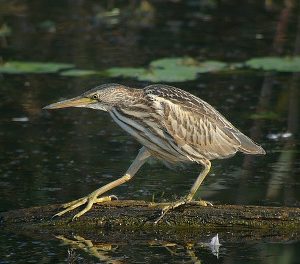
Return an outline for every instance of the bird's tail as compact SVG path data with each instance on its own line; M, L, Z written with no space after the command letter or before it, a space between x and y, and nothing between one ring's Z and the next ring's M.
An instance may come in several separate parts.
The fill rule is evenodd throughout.
M240 133L237 135L241 143L241 145L239 148L240 151L244 153L249 154L265 155L266 153L266 152L262 147L255 143L255 142L245 135L241 133Z

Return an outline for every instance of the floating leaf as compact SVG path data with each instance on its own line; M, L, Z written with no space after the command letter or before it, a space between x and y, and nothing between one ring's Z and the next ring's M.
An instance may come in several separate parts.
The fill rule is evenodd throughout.
M139 80L157 82L161 81L168 82L180 82L194 80L196 79L198 74L201 73L216 71L220 70L226 67L226 63L214 61L206 61L201 63L192 58L186 57L184 58L164 58L159 60L153 61L150 65L150 69L146 73L138 77Z
M60 70L72 68L75 66L73 64L55 63L32 62L30 62L10 61L0 65L0 73L16 74L35 73L39 73L37 74L44 73L54 73Z
M199 73L203 73L210 72L218 71L222 70L227 67L227 64L223 62L217 61L204 61L206 62L199 63L198 69L199 67Z
M107 75L114 77L119 77L117 76L136 78L141 81L162 82L181 82L185 81L194 80L197 78L198 73L201 73L215 71L223 69L227 64L222 62L214 61L208 61L200 63L194 59L189 57L185 57L181 58L164 58L150 62L149 68L144 69L142 68L112 68L106 71Z
M144 81L159 82L163 81L166 82L179 82L193 80L197 78L197 74L198 72L197 67L193 66L198 63L196 60L186 57L188 58L164 58L153 61L149 64L149 69L139 76L138 75L138 80Z
M245 64L249 67L256 69L270 70L282 72L299 72L300 70L300 57L263 57L261 58L255 58L248 60Z
M197 78L198 71L191 69L184 67L186 68L165 68L161 69L157 68L147 70L137 77L137 79L141 81L162 82L181 82L185 81L194 80Z
M207 72L216 71L223 69L227 64L223 62L215 61L209 61L199 62L196 60L190 57L181 57L179 58L164 58L156 60L150 63L150 68L156 68L173 69L177 71L181 69L188 69L201 73Z
M99 74L99 72L91 70L74 69L70 69L70 70L63 71L59 74L62 76L75 77L81 77L86 76Z
M184 66L193 66L197 64L198 63L195 59L188 57L182 57L184 58L179 57L176 57L172 58L163 58L155 60L150 63L150 67L161 68L171 68L176 67L181 65Z
M145 72L145 69L141 68L131 68L113 67L115 68L111 68L105 71L105 73L112 77L129 77L136 78Z
M288 58L272 57L254 58L249 60L244 63L234 63L230 64L219 61L207 61L201 62L189 57L178 57L176 58L164 58L152 61L147 68L117 67L111 68L105 71L99 71L80 69L74 69L74 64L56 63L30 62L11 61L0 65L0 73L17 74L21 74L28 73L32 74L37 73L54 73L60 71L60 75L65 76L79 77L99 74L103 75L104 74L111 77L116 77L135 78L141 81L162 82L181 82L195 80L200 73L204 73L225 70L230 70L240 68L247 66L255 69L272 70L284 72L300 72L300 57L292 57ZM259 118L254 116L253 118Z

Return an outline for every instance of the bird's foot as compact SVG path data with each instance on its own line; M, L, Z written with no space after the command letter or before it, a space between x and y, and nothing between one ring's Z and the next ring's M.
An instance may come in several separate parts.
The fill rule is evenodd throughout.
M174 202L167 205L162 208L161 214L156 220L154 223L155 224L157 224L167 213L169 211L186 204L196 205L203 206L213 206L213 204L207 201L202 200L196 201L189 199L186 197L184 198Z
M82 210L73 216L72 220L74 220L78 218L84 214L92 208L93 204L98 203L102 203L108 201L114 200L115 199L117 200L118 198L114 195L106 196L98 198L94 193L93 193L81 198L62 205L62 208L66 208L53 216L53 217L57 217L62 215L77 208L78 207L84 204L86 204L86 207Z

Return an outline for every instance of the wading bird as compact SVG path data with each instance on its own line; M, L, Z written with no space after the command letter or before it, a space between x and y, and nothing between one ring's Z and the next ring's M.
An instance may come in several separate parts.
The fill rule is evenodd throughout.
M86 204L85 208L75 215L73 219L77 218L91 209L93 204L111 200L116 196L100 196L106 192L130 180L150 156L172 163L181 163L194 162L203 166L204 168L186 196L164 207L161 214L156 223L170 210L187 203L191 203L194 195L210 170L211 164L210 160L227 158L232 156L238 151L248 154L265 154L265 150L241 132L208 103L185 91L171 86L159 84L148 86L142 89L131 88L118 84L104 84L86 92L79 96L71 99L58 102L44 107L44 109L54 109L70 107L81 107L107 111L116 123L143 145L137 156L125 174L120 178L107 184L88 195L77 200L64 204L64 210L54 216L60 216L80 206ZM211 204L202 200L198 204L204 205Z

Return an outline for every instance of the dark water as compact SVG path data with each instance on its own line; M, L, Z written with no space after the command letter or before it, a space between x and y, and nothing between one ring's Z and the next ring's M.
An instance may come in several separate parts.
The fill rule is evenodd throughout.
M2 60L47 61L74 63L78 68L93 69L103 69L115 66L146 66L152 59L189 55L200 60L241 61L254 57L277 55L292 55L299 52L299 4L295 1L230 1L77 1L0 1L0 22L12 28L10 36L0 38ZM150 83L126 79L112 79L96 77L63 77L56 74L30 75L0 75L0 141L0 211L68 201L82 196L122 175L139 150L140 145L114 124L107 114L96 111L80 109L68 109L49 113L41 110L43 106L63 98L72 97L98 84L113 82L142 87ZM300 79L298 74L243 70L199 75L199 80L172 84L195 94L212 104L240 129L261 144L268 153L265 157L246 157L238 154L232 159L214 161L212 169L197 195L215 203L247 204L285 206L299 206L300 191L299 180L300 170L298 124L299 120L299 93ZM204 243L209 241L211 237L201 238L192 245L178 243L169 245L165 242L150 243L102 244L92 241L93 246L86 247L88 238L77 238L76 246L53 237L34 238L30 235L0 233L0 263L65 263L73 257L80 263L299 263L299 241L243 241L234 243L220 239L221 244L218 259ZM196 166L191 166L178 172L167 168L158 162L153 161L144 166L133 180L113 191L119 198L169 200L185 195L201 169ZM277 118L259 119L249 118L257 111L274 112ZM116 15L110 16L104 13L115 9L120 11ZM85 248L97 248L97 254L92 253ZM84 245L79 250L78 239Z

